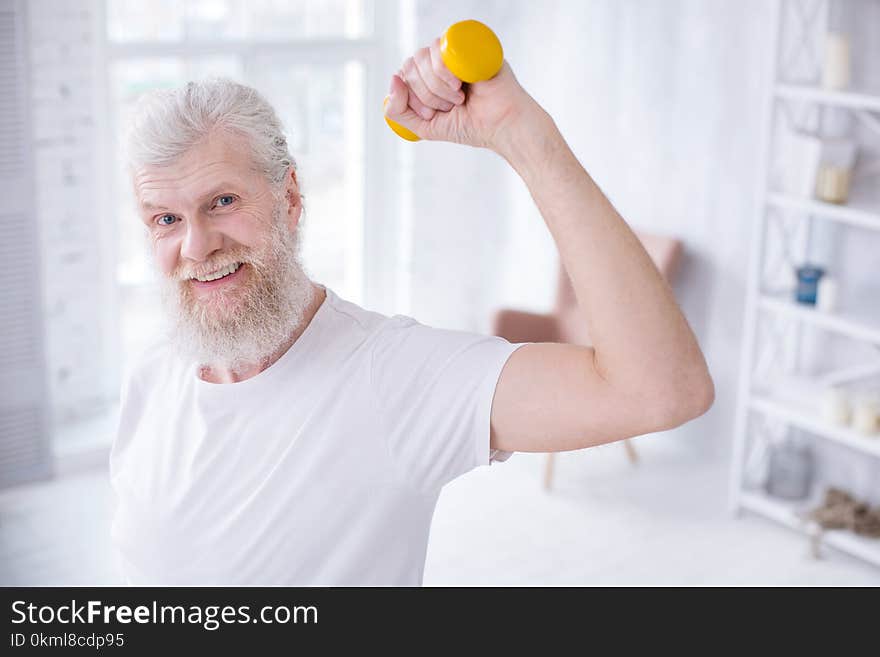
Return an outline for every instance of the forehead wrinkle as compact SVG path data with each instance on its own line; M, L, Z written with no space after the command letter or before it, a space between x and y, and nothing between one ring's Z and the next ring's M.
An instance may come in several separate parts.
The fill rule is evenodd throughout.
M216 130L168 165L148 165L135 176L135 185L139 201L146 200L156 205L164 199L147 199L145 192L154 192L158 195L165 191L180 195L182 200L193 203L206 193L205 185L199 188L199 183L207 176L257 190L260 186L254 177L259 177L248 145L240 135L226 131Z
M171 196L175 201L182 200L192 203L197 203L227 186L245 190L248 186L236 173L233 161L222 160L194 166L187 172L175 172L173 167L157 167L153 170L141 171L136 178L136 185L141 206L148 209L167 209L166 195ZM220 179L220 183L214 182Z

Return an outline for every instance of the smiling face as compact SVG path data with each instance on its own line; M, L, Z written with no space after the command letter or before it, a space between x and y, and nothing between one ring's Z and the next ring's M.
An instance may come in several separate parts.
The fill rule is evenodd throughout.
M162 274L186 282L198 298L207 299L224 286L201 284L197 278L210 277L226 265L237 262L233 256L259 248L263 242L277 202L266 179L250 166L249 154L241 137L220 133L216 133L168 166L145 166L135 176L135 189L142 221L146 224L154 245L157 264ZM291 229L295 228L301 208L298 203L289 216Z
M282 344L297 326L310 299L311 285L298 259L298 226L303 208L293 169L278 195L255 167L245 139L229 132L215 131L168 166L146 165L135 173L134 184L140 216L147 229L162 285L163 297L176 329L174 335L185 354L203 363L231 367L257 362Z

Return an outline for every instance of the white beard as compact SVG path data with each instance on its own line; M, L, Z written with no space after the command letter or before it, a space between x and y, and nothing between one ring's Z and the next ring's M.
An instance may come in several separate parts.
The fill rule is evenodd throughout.
M302 322L313 295L311 283L299 260L300 226L292 234L281 220L281 206L277 206L266 241L258 250L234 250L225 252L223 264L230 262L246 262L248 279L243 286L233 286L228 292L222 288L213 292L210 298L197 299L189 281L167 276L160 277L162 301L169 321L170 337L178 353L186 362L228 369L237 374L251 366L266 362L282 348Z

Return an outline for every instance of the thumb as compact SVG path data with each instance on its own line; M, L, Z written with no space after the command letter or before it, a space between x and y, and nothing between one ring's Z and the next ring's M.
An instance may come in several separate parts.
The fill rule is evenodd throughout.
M384 109L385 116L423 138L426 131L427 121L423 120L409 105L409 88L397 74L392 75L388 101Z

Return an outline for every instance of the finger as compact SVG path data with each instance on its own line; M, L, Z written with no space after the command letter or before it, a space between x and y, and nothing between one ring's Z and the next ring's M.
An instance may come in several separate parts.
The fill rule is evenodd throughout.
M427 123L420 115L409 106L409 99L415 97L399 74L392 76L389 92L389 99L384 111L385 115L389 118L423 138L427 132L425 127Z
M433 70L436 76L442 80L449 88L456 92L454 101L458 104L464 102L465 96L461 89L462 81L451 72L443 61L440 50L441 39L436 38L432 43L429 49L431 64Z
M406 81L405 74L402 69L396 75L403 83L406 88L406 94L408 107L419 116L420 119L426 120L430 121L434 114L434 110L420 101L411 87Z
M397 118L404 114L408 108L408 89L399 74L392 75L389 91L389 102L385 109L385 114L392 118Z
M435 110L423 104L417 96L410 90L408 101L409 107L421 117L426 120L431 120L435 114Z
M422 79L430 91L436 96L445 100L452 105L463 103L463 94L456 89L454 89L444 80L438 76L434 69L431 52L429 48L423 48L417 52L414 58L416 66Z
M448 111L455 105L437 96L430 91L421 76L413 58L411 57L406 60L402 68L403 78L421 102L432 109L437 110Z

